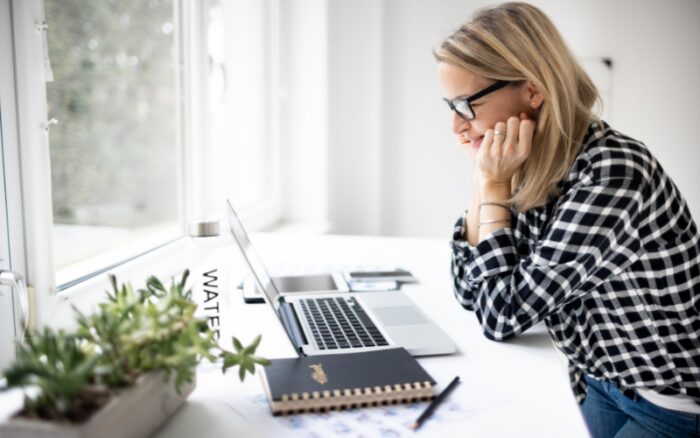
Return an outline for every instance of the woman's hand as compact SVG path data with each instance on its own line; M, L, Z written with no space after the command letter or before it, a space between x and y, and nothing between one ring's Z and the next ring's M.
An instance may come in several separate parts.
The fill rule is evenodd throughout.
M527 118L526 113L521 113L519 118L511 116L506 123L498 122L494 129L487 130L477 156L477 165L481 175L482 183L510 186L511 179L530 154L535 126L535 122Z

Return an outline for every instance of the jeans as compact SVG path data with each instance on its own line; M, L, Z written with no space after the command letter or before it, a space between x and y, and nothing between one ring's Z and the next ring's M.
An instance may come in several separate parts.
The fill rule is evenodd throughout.
M700 437L700 415L671 410L660 407L648 401L641 396L635 395L634 400L627 397L612 383L601 381L585 376L588 387L587 397L581 407L582 413L591 435L595 438L615 437L620 438L673 437Z

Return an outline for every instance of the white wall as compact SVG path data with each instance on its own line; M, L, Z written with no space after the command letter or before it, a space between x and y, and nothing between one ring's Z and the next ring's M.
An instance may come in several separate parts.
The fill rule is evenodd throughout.
M382 140L383 88L383 2L374 0L336 1L329 2L329 116L329 178L331 185L329 204L329 214L333 227L331 231L349 234L377 234L381 232L383 172L382 167L384 149Z
M448 238L454 220L468 204L472 164L456 150L450 129L451 117L441 99L431 49L486 2L462 0L328 0L328 62L329 216L334 232L440 237ZM569 45L578 56L610 56L613 60L611 122L613 127L646 143L685 194L695 218L700 220L700 178L696 169L700 160L700 145L696 137L696 108L700 100L700 84L696 77L700 67L700 2L696 0L594 0L578 1L540 0L531 2L543 9L559 28Z

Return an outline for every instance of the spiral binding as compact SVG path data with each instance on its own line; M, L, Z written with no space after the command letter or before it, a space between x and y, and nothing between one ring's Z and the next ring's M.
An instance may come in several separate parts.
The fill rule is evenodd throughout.
M350 409L360 407L387 405L431 400L435 396L432 384L428 381L420 382L372 387L348 389L318 392L318 391L288 394L282 395L281 400L271 402L271 408L274 415L290 415L299 413L320 412Z

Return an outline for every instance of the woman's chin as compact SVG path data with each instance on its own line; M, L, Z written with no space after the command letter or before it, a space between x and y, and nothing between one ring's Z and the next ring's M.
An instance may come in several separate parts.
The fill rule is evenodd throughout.
M466 156L473 160L475 160L477 156L479 147L481 146L481 141L483 140L483 136L475 141L471 141L465 138L461 138L459 142L458 148L462 150Z

